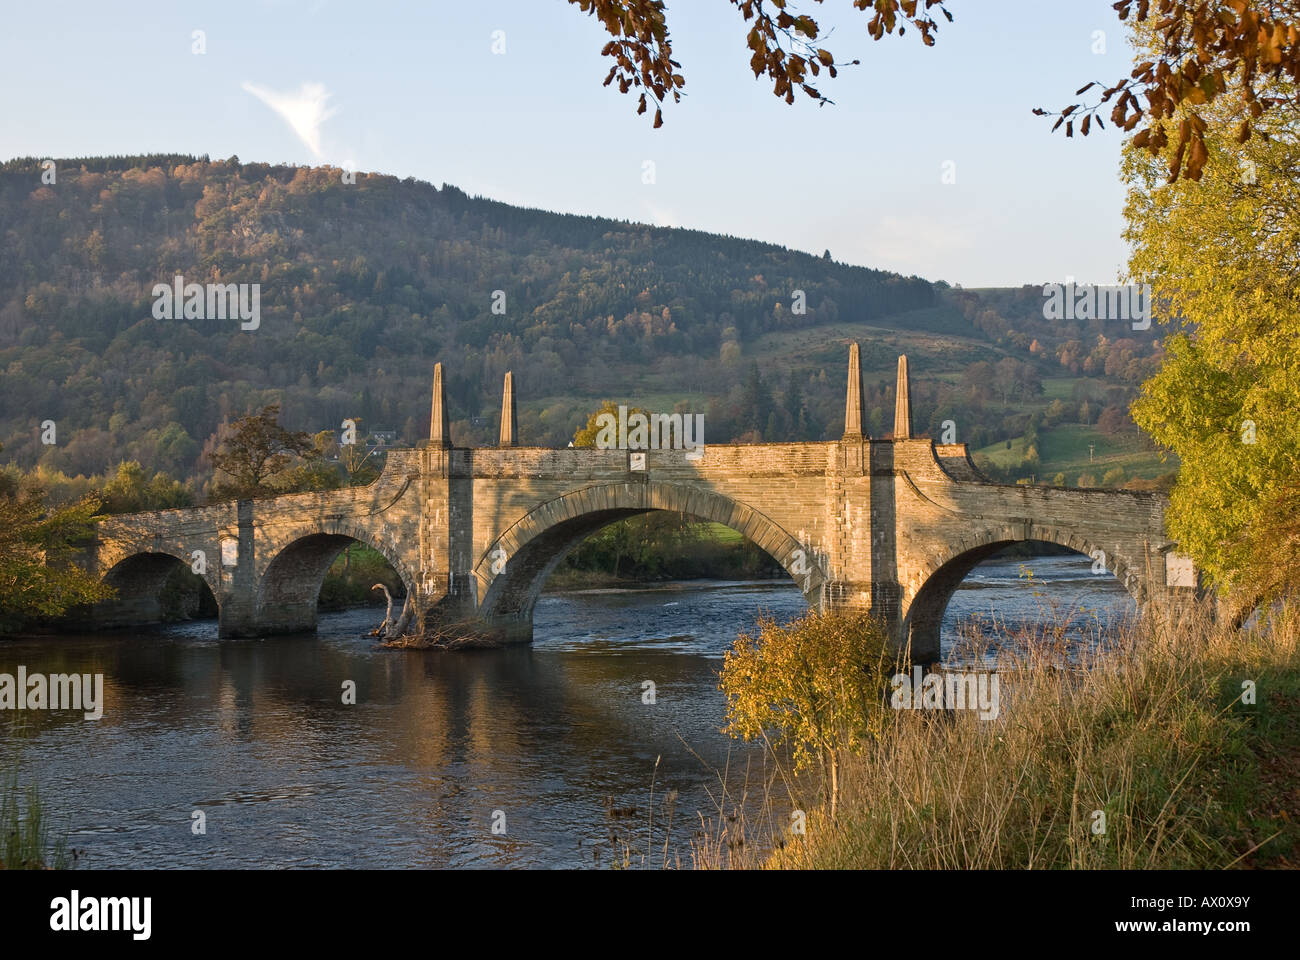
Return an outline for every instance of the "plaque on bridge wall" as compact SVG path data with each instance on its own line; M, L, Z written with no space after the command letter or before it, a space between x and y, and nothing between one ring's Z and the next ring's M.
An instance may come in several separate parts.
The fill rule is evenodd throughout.
M629 469L632 471L646 471L646 456L645 452L631 452L629 458Z
M1191 557L1170 552L1166 556L1166 586L1171 587L1196 587L1197 583L1196 573Z
M221 540L221 561L223 566L233 566L237 565L238 555L238 540L235 538L226 538Z

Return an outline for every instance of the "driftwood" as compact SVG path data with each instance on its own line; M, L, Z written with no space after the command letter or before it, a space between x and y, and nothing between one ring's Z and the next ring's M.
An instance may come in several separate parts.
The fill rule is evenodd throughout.
M398 620L392 627L386 637L390 639L400 637L404 634L411 620L414 610L413 594L408 593L401 613Z
M390 592L385 584L381 583L377 583L372 586L371 590L382 590L386 600L387 605L385 618L379 627L372 635L387 637L391 635L390 629L393 625L392 610L393 612L393 599Z
M463 620L454 622L424 625L413 634L396 634L385 639L380 646L391 649L434 649L445 650L494 649L505 645L505 638L502 632L483 628L482 622Z

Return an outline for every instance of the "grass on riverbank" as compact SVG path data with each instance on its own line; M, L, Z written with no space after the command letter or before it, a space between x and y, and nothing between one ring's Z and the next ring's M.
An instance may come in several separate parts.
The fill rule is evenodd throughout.
M61 838L51 841L51 829L47 813L34 785L29 785L25 793L19 789L17 778L14 774L0 790L0 869L65 869L71 866L65 840Z
M996 720L981 721L974 712L888 711L883 735L860 755L844 757L839 815L833 823L825 811L809 813L806 836L790 835L769 865L792 868L936 868L940 869L1293 867L1300 864L1300 654L1300 609L1278 612L1265 629L1247 633L1220 627L1202 609L1167 628L1138 623L1108 649L1085 656L1078 669L1062 668L1062 650L1051 643L1050 627L1035 638L1013 638L999 664L1001 711ZM1243 693L1247 682L1253 683L1254 703Z

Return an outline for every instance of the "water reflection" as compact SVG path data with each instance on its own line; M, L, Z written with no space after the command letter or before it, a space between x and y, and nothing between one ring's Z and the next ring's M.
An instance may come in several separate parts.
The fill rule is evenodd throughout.
M379 616L373 609L322 615L318 636L219 641L214 621L143 632L18 640L0 645L0 670L104 673L105 717L92 723L73 713L17 712L1 718L0 746L39 787L89 867L437 866L606 866L624 841L654 854L688 862L699 811L716 815L721 770L737 794L746 778L753 793L772 772L760 749L734 743L719 733L725 705L715 683L723 652L761 610L786 620L805 608L793 584L706 583L543 596L536 611L536 642L530 647L451 654L381 651L365 635ZM947 613L946 639L962 615L993 608L1005 617L1034 617L1037 603L1018 576L1018 564L993 562L976 570ZM1087 559L1035 560L1035 575L1060 578L1053 590L1066 598L1092 597L1108 617L1128 601L1113 579L1086 577ZM206 836L191 833L193 811L206 813ZM356 705L343 704L344 683L356 683ZM646 681L654 683L654 704L645 703Z

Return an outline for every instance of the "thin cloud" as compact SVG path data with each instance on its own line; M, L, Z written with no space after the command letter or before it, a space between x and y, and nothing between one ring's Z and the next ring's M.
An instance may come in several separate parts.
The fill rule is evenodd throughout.
M331 95L321 83L303 83L296 93L280 93L250 82L246 81L241 86L245 91L254 95L287 122L294 132L317 160L323 159L321 147L321 125L336 112L326 107L326 102Z
M661 227L670 227L678 225L679 221L673 211L648 201L643 201L644 208L648 211L653 219L654 225Z

